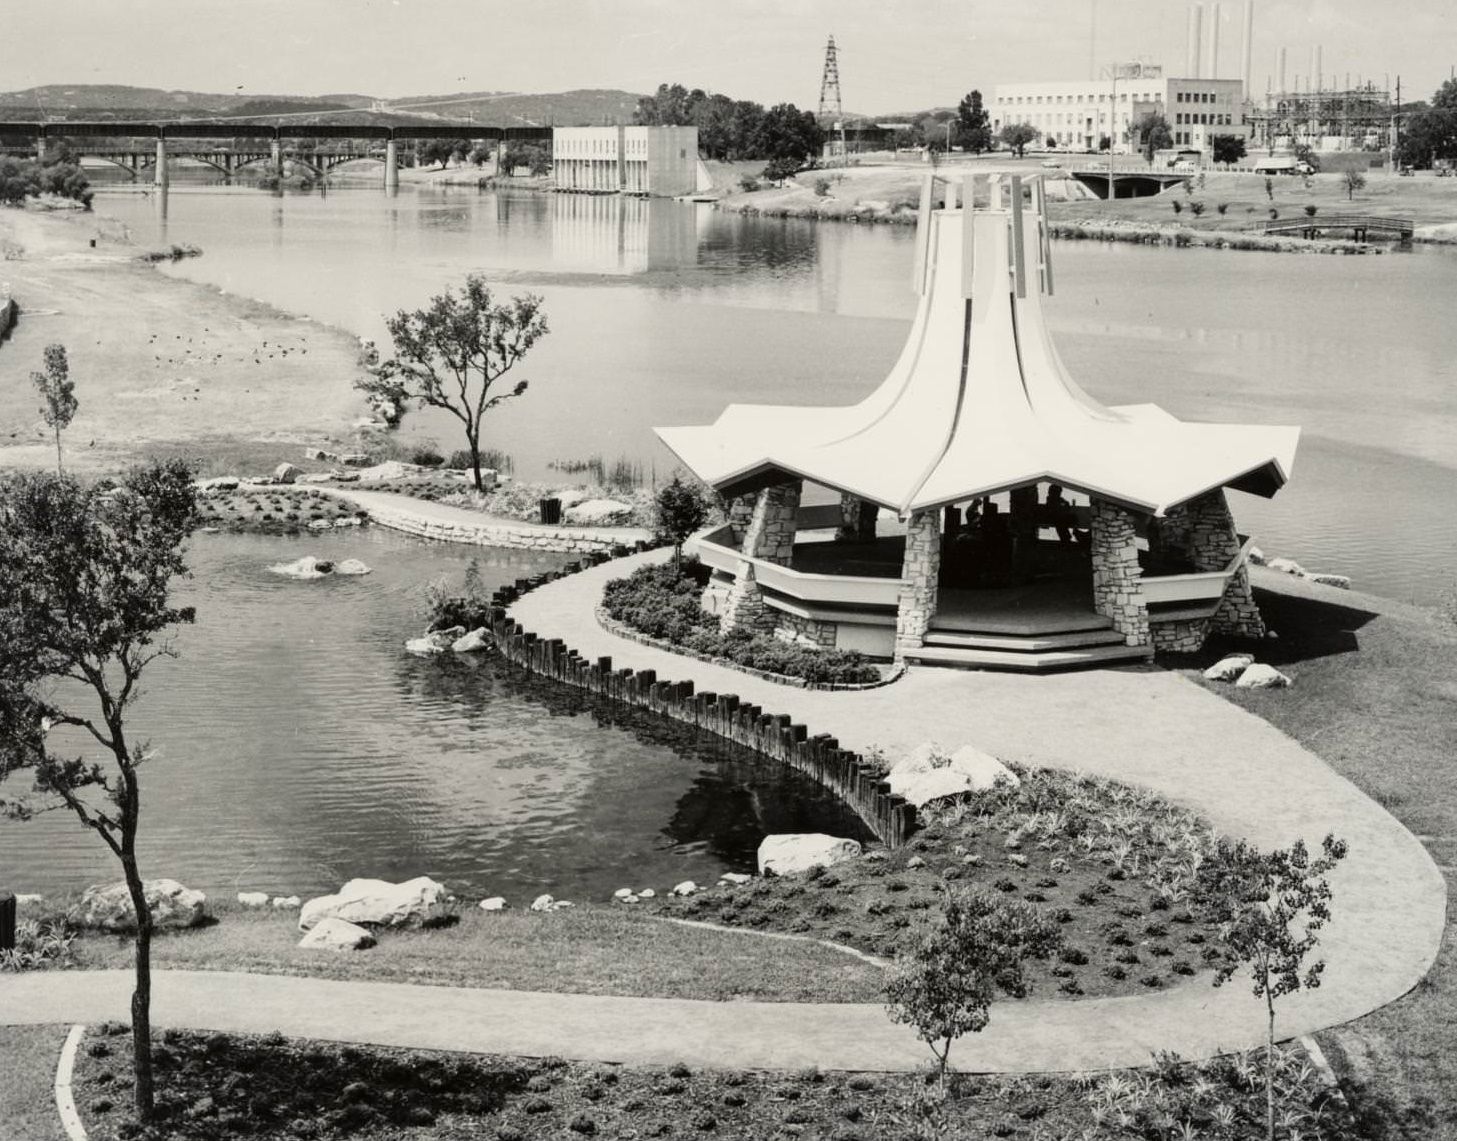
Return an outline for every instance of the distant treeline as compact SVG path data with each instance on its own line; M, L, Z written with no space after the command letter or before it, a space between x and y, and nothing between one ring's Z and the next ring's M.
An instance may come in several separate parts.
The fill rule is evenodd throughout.
M44 161L8 157L0 158L0 204L11 206L22 205L26 198L50 194L79 201L89 210L93 196L89 183L80 166L64 147L49 151Z
M733 99L721 94L709 94L698 88L690 90L679 84L661 84L654 95L641 97L633 120L640 125L695 126L698 131L698 145L703 157L722 160L792 160L803 163L820 155L826 134L811 112L799 110L794 104L782 103L767 109L760 103Z

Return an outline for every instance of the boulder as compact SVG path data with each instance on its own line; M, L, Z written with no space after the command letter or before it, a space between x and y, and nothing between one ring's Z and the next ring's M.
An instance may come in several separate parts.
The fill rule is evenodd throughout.
M301 469L291 463L282 462L274 470L272 477L276 484L293 484L301 473Z
M508 905L504 897L496 896L481 900L478 906L482 911L498 911L505 910Z
M761 875L770 873L781 875L803 872L814 866L827 867L858 857L862 851L862 845L854 840L835 837L820 833L807 834L781 834L768 836L761 842L757 854L757 864Z
M1249 689L1278 688L1288 687L1293 684L1291 679L1270 665L1255 663L1246 668L1235 683L1236 687Z
M240 481L237 477L229 476L221 476L198 481L196 485L199 491L205 493L212 491L233 490L238 488Z
M624 899L636 895L630 887L624 887L616 890L613 894L613 899Z
M656 894L655 890L650 888L641 889L637 894L640 899L648 899L655 898Z
M237 894L237 902L244 907L251 908L260 908L268 906L270 898L266 892L258 892L241 892Z
M587 499L563 511L563 518L570 523L585 525L607 525L626 522L631 516L633 508L630 504L608 499Z
M271 906L276 909L295 909L301 907L301 900L299 896L295 895L274 897L271 901Z
M388 460L375 465L362 467L358 474L361 482L393 481L431 470L419 465L409 464L395 460Z
M574 902L566 900L556 900L551 905L550 910L555 911L567 909L574 907Z
M332 529L333 523L331 519L315 519L308 522L308 529L312 531L322 531Z
M355 515L350 515L337 518L333 521L333 527L336 529L361 526L362 522L361 518Z
M334 566L334 573L346 576L362 576L372 573L371 568L359 560L350 558L341 561Z
M368 454L364 453L347 453L339 455L339 462L345 466L361 468L368 465L370 458Z
M312 461L332 461L337 459L336 455L323 449L315 447L316 448L306 448L304 451L305 458Z
M1267 561L1266 565L1269 569L1299 577L1304 575L1304 569L1296 561L1283 557L1277 557Z
M471 631L454 641L451 646L452 652L460 654L481 652L489 649L492 644L487 629L483 627Z
M1308 580L1315 583L1340 589L1349 590L1351 585L1351 579L1347 576L1336 574L1305 571L1303 577Z
M353 923L395 927L419 924L439 914L447 894L444 886L428 877L420 876L398 884L376 879L355 879L347 882L338 893L309 900L302 907L299 922L300 930L309 930L326 918L339 918Z
M44 903L45 898L43 894L33 893L17 893L16 898L17 906L37 906Z
M1266 557L1262 549L1256 546L1252 546L1249 551L1247 557L1248 563L1259 566L1266 564Z
M965 773L948 767L902 774L892 774L889 782L893 792L918 808L936 800L965 795L976 791L972 778Z
M751 875L743 873L730 873L721 874L720 880L736 886L740 886L749 883L753 877Z
M550 491L549 497L558 499L564 511L577 506L588 500L588 493L582 489L572 488Z
M143 881L144 897L157 929L194 927L207 919L206 896L201 891L191 890L173 879ZM80 925L111 931L125 931L135 927L135 915L126 884L120 883L89 886L82 895Z
M955 751L950 758L950 768L964 773L971 779L974 790L981 791L989 789L998 783L1006 783L1015 787L1020 785L1020 780L1012 770L996 757L969 745L965 745Z
M303 949L323 949L335 951L363 950L375 946L376 940L365 928L338 918L331 917L320 920L300 941L298 946Z
M330 473L324 472L316 472L314 473L305 473L300 475L296 478L295 482L299 484L321 484L330 482L334 478Z
M305 556L291 563L274 564L267 568L271 573L300 580L310 580L322 578L334 571L334 565L331 561L319 559L313 556Z
M1202 675L1206 680L1227 681L1233 681L1241 675L1253 662L1253 656L1248 654L1234 654L1223 658L1203 671Z
M536 912L551 911L555 902L554 897L549 894L542 894L535 899L530 906L530 910Z
M1020 783L1015 773L995 757L968 744L948 754L938 746L928 742L916 747L893 766L886 777L893 792L919 807L933 800L992 788L999 780L1015 785Z
M698 887L694 881L688 880L675 885L671 890L671 894L675 896L690 896L698 891Z
M466 634L464 627L457 626L441 631L431 632L420 638L410 639L405 642L405 647L408 652L422 656L428 656L444 653Z

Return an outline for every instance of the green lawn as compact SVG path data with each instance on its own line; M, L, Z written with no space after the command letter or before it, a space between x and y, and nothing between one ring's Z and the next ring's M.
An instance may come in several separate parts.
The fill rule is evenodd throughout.
M620 907L581 907L550 913L469 911L455 927L381 933L377 947L359 953L299 950L295 914L226 908L213 926L160 935L153 948L153 964L162 969L220 970L492 988L717 1000L750 999L769 1001L880 1002L883 977L879 967L813 942L776 940L745 933L704 930L658 921ZM124 968L132 963L132 946L128 938L91 934L77 940L78 966L85 968Z
M1457 1136L1457 1051L1451 1047L1457 1016L1457 944L1451 922L1457 910L1453 887L1457 858L1457 628L1435 614L1363 596L1311 589L1293 582L1256 593L1269 626L1280 634L1278 643L1260 654L1295 679L1290 691L1247 691L1216 683L1203 683L1287 732L1388 809L1425 842L1448 881L1448 927L1439 959L1423 983L1398 1002L1318 1037L1359 1109L1394 1126L1391 1135Z
M68 1031L66 1026L0 1026L0 1136L9 1141L65 1141L54 1099L54 1077L60 1050Z

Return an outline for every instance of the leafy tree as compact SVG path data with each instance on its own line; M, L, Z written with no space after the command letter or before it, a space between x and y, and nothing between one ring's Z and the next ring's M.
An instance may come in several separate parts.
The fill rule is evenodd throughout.
M132 471L120 486L82 485L67 475L13 473L0 477L0 680L0 789L7 779L27 772L43 805L24 799L0 801L0 814L23 820L47 808L66 808L97 834L120 862L135 916L135 985L131 1007L137 1117L144 1126L152 1120L154 1107L150 1016L152 919L136 854L142 799L139 771L149 752L128 737L128 723L145 668L159 657L173 655L170 636L176 626L194 621L193 608L172 606L168 595L174 579L187 573L181 547L196 522L196 494L188 466L175 460ZM98 744L105 761L74 751L76 737ZM50 731L65 726L65 742Z
M497 304L483 276L471 274L458 295L449 289L432 298L427 308L409 312L401 310L386 322L396 354L355 383L364 394L401 406L413 399L417 406L439 408L458 418L464 427L476 490L482 490L480 434L485 413L505 400L524 394L529 382L521 379L508 389L498 389L498 383L549 330L540 297L530 294L513 297L509 303Z
M1274 1141L1275 1000L1303 989L1318 989L1325 964L1322 960L1305 967L1305 960L1318 943L1317 933L1329 921L1331 893L1326 877L1347 853L1347 844L1327 834L1322 843L1320 856L1312 860L1303 841L1265 854L1244 841L1221 840L1215 852L1201 865L1193 898L1219 927L1222 940L1235 959L1217 970L1213 984L1220 987L1244 967L1251 969L1254 996L1265 1000L1267 1015L1266 1088L1266 1138Z
M1037 130L1029 124L1021 123L1012 123L1004 126L998 136L999 140L1011 149L1017 157L1024 157L1026 146L1034 140L1038 134Z
M1173 146L1173 135L1165 116L1157 112L1152 112L1140 118L1136 126L1140 142L1140 148L1146 160L1152 164L1155 152Z
M1026 958L1047 958L1059 944L1057 926L1039 910L1026 904L1004 904L982 892L950 889L939 916L901 960L885 991L892 1020L912 1025L937 1058L940 1078L944 1085L951 1045L967 1032L980 1032L989 1022L989 1006L999 990L1018 999L1030 991L1022 968Z
M502 169L508 174L513 174L518 167L524 166L528 167L533 177L541 177L551 170L551 158L550 151L540 144L528 142L516 142L507 147L502 159Z
M692 121L691 115L690 92L682 84L670 84L660 84L655 95L640 97L633 121L640 125L689 125ZM702 91L694 91L695 95L702 96Z
M1319 156L1310 144L1302 142L1296 142L1293 147L1293 153L1298 163L1306 164L1312 172L1319 172L1321 168Z
M955 144L968 152L979 154L990 149L993 142L989 116L983 106L981 91L973 89L960 100L957 110L957 119L954 136Z
M1353 200L1354 193L1365 188L1367 181L1365 174L1355 169L1348 169L1344 175L1344 183L1348 196L1348 201Z
M1401 135L1399 145L1399 158L1401 165L1425 168L1438 159L1457 159L1457 80L1450 79L1443 82L1428 104L1419 106L1404 115L1401 122Z
M700 488L695 484L685 483L676 475L659 490L655 498L655 508L658 532L674 542L674 566L681 566L682 543L708 519L708 504Z
M56 445L58 474L62 471L61 431L68 426L79 406L74 393L74 382L70 380L66 350L62 344L50 344L44 351L44 372L31 372L31 378L43 401L41 413L47 425L53 429Z
M1212 142L1213 162L1220 164L1231 165L1246 157L1247 151L1244 136L1221 134L1213 137Z
M417 161L424 165L439 163L442 170L446 167L449 161L456 153L460 146L456 141L445 139L426 139L417 144Z
M808 111L801 111L793 104L777 104L764 113L755 157L763 157L768 159L795 160L799 166L807 165L821 153L827 134L819 124L814 114Z
M1308 204L1304 206L1304 213L1309 217L1315 217L1318 211L1318 206L1315 204Z
M1274 184L1273 180L1270 176L1266 176L1264 182L1264 187L1268 201L1273 201L1273 196Z
M780 185L799 171L802 164L797 159L785 157L772 159L765 167L761 176Z

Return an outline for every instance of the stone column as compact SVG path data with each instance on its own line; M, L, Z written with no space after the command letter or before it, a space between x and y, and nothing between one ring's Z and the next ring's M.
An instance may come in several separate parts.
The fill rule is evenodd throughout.
M937 604L942 542L939 511L933 510L914 512L908 521L896 626L895 658L900 661L905 651L921 647Z
M1238 554L1241 546L1223 488L1219 488L1198 497L1185 505L1188 523L1186 553L1197 571L1223 571ZM1208 631L1258 638L1265 637L1266 629L1250 588L1247 567L1242 565L1228 583L1219 607L1209 623Z
M740 550L746 558L739 561L735 570L735 580L726 600L720 623L721 632L742 629L771 632L776 624L774 615L765 604L750 558L785 566L791 563L801 489L801 482L797 480L763 488L753 500L753 508L746 527Z
M1097 498L1091 498L1091 550L1094 608L1100 614L1111 619L1115 630L1123 635L1128 646L1150 645L1150 630L1147 606L1140 584L1141 575L1133 516L1127 510Z
M166 189L169 181L169 175L167 161L167 148L165 138L159 137L156 143L154 175L154 184L157 189Z
M386 150L384 170L384 189L388 192L394 192L398 190L398 155L396 139L391 138L386 141Z
M850 542L873 542L876 535L876 520L879 507L850 493L841 493L841 522L836 532L836 540Z
M733 497L729 502L727 512L727 519L734 545L742 550L743 541L753 514L756 497L751 495Z

